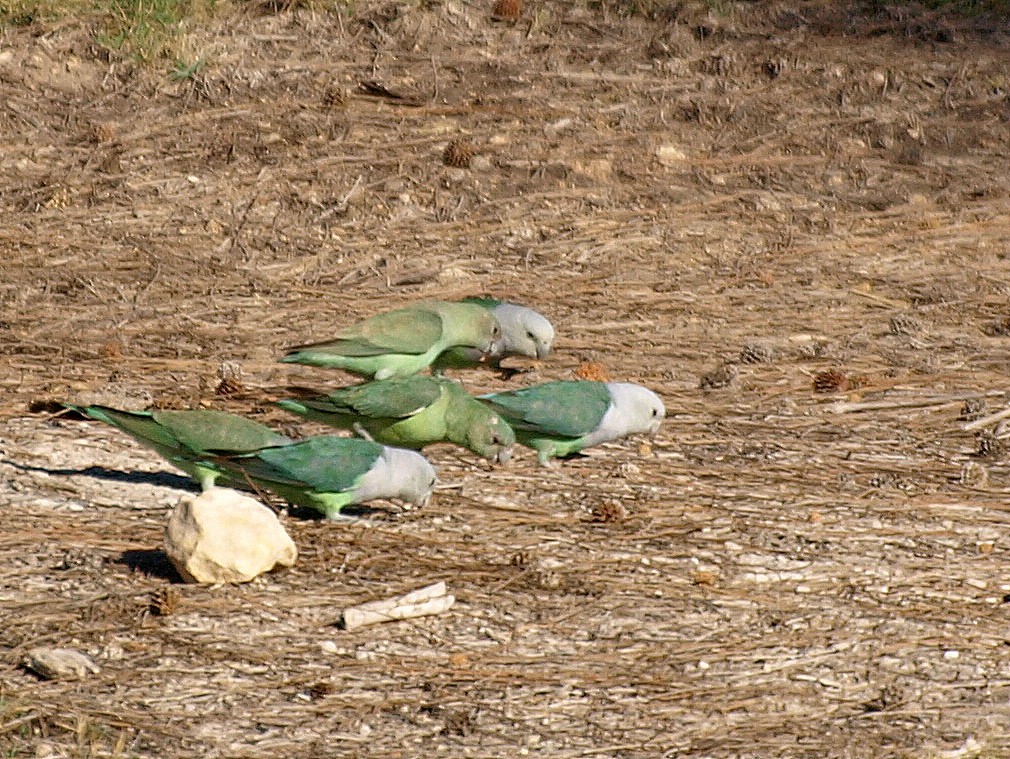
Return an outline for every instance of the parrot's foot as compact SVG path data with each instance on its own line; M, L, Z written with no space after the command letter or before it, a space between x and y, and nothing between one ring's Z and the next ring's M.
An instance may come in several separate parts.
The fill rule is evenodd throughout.
M499 366L498 369L500 379L504 381L509 381L517 375L530 373L533 369L525 368L515 368Z
M349 515L343 515L339 513L331 516L327 514L326 521L340 524L367 527L373 527L379 524L373 520L361 516Z
M355 512L350 510L344 514L341 509L335 509L324 513L325 520L331 522L347 525L364 526L375 526L376 522L368 518L365 514L370 512Z
M352 427L353 431L360 437L371 442L375 442L371 434L366 430L363 427L359 422L355 422Z
M538 462L541 467L552 469L558 469L561 467L561 463L556 459L551 456L549 452L545 451L540 451L538 454Z
M369 518L386 512L382 510L359 504L343 504L342 506L319 510L325 520L342 524L368 527L377 526L379 522Z

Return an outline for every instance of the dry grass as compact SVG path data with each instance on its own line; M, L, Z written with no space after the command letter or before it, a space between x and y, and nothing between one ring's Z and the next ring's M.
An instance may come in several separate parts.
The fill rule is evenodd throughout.
M999 418L965 429L965 423L1006 407L1007 319L1004 38L972 22L892 9L853 20L835 5L746 4L727 13L629 14L596 4L528 3L516 24L492 20L490 3L364 4L349 18L309 8L259 14L193 31L188 44L214 51L211 64L180 81L89 53L81 31L61 26L44 39L8 29L3 164L0 301L0 497L6 524L0 539L0 750L13 755L132 756L502 756L881 757L1000 756L1009 748L1005 643L1007 462ZM654 442L611 445L546 472L528 455L499 470L445 446L430 452L446 485L430 508L351 527L286 518L302 555L296 567L240 588L178 586L159 549L166 512L186 482L107 428L25 412L30 403L84 396L129 406L218 406L295 426L267 403L289 384L328 386L343 376L275 363L284 346L323 337L362 315L419 298L487 293L522 300L548 313L559 329L558 355L516 381L563 378L588 370L648 384L662 394L672 415ZM444 579L460 602L448 615L347 633L333 626L342 607ZM42 643L79 647L100 662L102 673L82 682L39 683L16 666L25 649ZM479 147L465 168L442 161L452 139ZM502 387L494 376L465 374L474 391Z

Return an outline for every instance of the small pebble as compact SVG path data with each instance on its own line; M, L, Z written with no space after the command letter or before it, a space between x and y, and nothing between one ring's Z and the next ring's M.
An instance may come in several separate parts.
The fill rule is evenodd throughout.
M66 679L80 679L92 674L97 674L100 670L91 658L76 649L38 647L30 650L23 658L22 665L45 680Z

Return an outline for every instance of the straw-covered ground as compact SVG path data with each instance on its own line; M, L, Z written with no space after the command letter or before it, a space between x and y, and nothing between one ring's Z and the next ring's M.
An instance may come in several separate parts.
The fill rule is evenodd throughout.
M898 6L787 2L727 4L529 2L517 21L494 20L485 0L362 1L341 12L255 4L216 16L187 37L204 65L169 75L105 50L82 23L38 21L0 31L0 353L0 751L4 756L401 757L1001 757L1010 752L1010 462L998 413L1010 403L1008 40L1004 20ZM321 431L270 407L288 385L336 387L346 375L275 363L285 346L323 337L363 316L415 300L488 293L530 304L551 317L560 333L555 356L507 382L485 372L458 374L474 392L591 372L644 383L661 393L671 413L657 438L608 445L547 471L525 450L500 469L447 446L429 450L443 484L426 510L387 509L367 527L282 517L301 551L297 565L242 587L181 585L160 550L167 512L191 485L167 464L108 427L53 415L54 401L84 399L128 407L222 407L307 433ZM459 599L448 614L347 632L334 625L343 607L440 581ZM37 645L76 647L101 667L83 680L40 681L19 663Z

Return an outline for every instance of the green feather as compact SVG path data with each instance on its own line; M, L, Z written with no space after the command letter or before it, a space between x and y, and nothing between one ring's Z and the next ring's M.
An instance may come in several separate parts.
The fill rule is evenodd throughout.
M417 491L408 493L418 474L413 468L421 461L434 481L434 471L423 458L416 454L416 458L387 473L388 479L380 480L382 487L377 491L374 482L367 488L364 481L380 458L390 456L392 451L379 444L366 440L333 436L318 436L280 447L270 448L244 456L226 457L217 460L218 465L232 472L237 480L245 482L254 489L258 487L271 491L290 503L321 511L328 518L338 518L344 506L374 497L395 497L416 498L425 494ZM426 485L429 495L431 485L426 481L420 485ZM427 476L423 468L419 474Z
M496 299L485 297L469 297L461 300L460 302L474 304L490 310L501 304L503 301Z
M63 406L82 415L118 428L140 442L155 448L163 447L175 450L182 447L177 437L153 420L151 412L135 412L121 411L113 408L100 406L77 406L69 403Z
M343 407L348 412L363 416L377 418L405 418L418 413L429 407L443 395L443 383L428 377L416 375L409 377L366 383L336 391L328 396L328 400L336 407Z
M380 379L415 374L430 365L442 352L455 346L465 346L486 350L499 333L497 322L490 312L474 304L433 301L379 314L342 330L335 339L294 348L280 361L338 368L366 376Z
M457 382L425 376L415 376L370 382L338 390L323 398L302 401L284 400L277 402L280 407L302 416L343 429L364 430L376 440L389 445L418 449L432 443L448 441L467 447L480 455L502 461L508 458L508 449L515 441L513 431L495 413L467 394Z
M541 436L568 438L578 438L591 433L599 424L610 406L610 394L605 383L586 381L556 381L508 392L487 395L479 397L504 418L518 432L534 432Z
M160 410L151 412L153 420L176 436L180 443L196 452L244 452L289 443L290 439L266 426L241 416L217 410Z
M442 320L437 313L408 308L385 313L381 313L342 331L333 340L295 347L295 352L310 349L320 352L330 352L353 357L377 356L391 353L415 355L424 353L443 336Z
M65 404L67 408L96 420L114 426L155 451L198 481L204 489L213 485L222 474L216 467L204 460L209 454L224 453L246 453L270 446L280 446L289 443L290 439L261 424L237 415L215 410L148 411L138 412L125 411L103 406L79 406Z
M439 375L447 369L469 369L480 365L485 358L485 352L475 348L457 346L442 352L432 364L433 371ZM461 299L461 303L473 304L485 309L490 313L496 306L500 305L502 301L490 298L478 297L470 297ZM501 363L499 358L493 362L496 367Z
M383 445L365 440L332 436L318 436L283 446L268 448L247 456L226 457L220 461L223 466L246 475L252 480L270 489L272 485L292 486L307 490L338 493L353 490L363 475L369 471L383 450Z
M474 348L455 347L442 352L432 364L433 373L440 374L447 369L470 369L485 363L494 368L500 367L501 359L497 357L490 358L483 352Z

